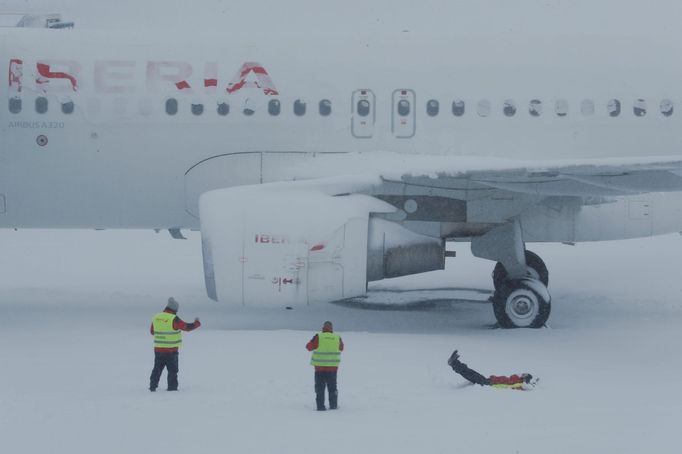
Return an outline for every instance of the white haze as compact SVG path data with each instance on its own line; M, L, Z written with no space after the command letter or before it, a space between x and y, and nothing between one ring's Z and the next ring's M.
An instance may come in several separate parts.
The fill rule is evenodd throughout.
M466 244L455 245L459 257L448 259L448 270L373 284L373 298L383 304L436 298L442 302L419 310L369 310L337 305L321 305L300 310L230 307L209 301L204 292L199 234L190 232L188 241L171 240L166 232L1 231L0 294L0 437L3 453L181 453L439 453L679 453L678 427L682 406L679 390L682 309L681 236L579 245L532 245L549 265L553 307L548 329L536 330L489 330L494 320L489 304L467 301L485 293L454 288L490 289L491 263L470 257ZM245 2L8 0L0 2L4 12L60 12L82 29L168 31L191 35L195 29L212 30L229 53L230 41L254 34L298 31L363 34L387 32L520 35L625 34L635 38L656 35L678 40L682 3L678 1L550 0L514 2L506 1L297 1ZM171 294L181 301L180 315L189 320L200 315L205 326L185 336L178 394L150 393L145 389L153 355L148 321ZM333 319L347 346L340 374L340 411L315 413L312 374L304 344L324 319ZM525 393L469 386L444 364L452 349L459 348L465 361L487 375L529 371L541 378L538 388ZM387 290L444 287L448 290L396 294Z
M223 36L228 47L231 36L263 33L272 30L287 32L302 30L317 32L352 34L372 34L397 31L478 34L500 33L548 35L583 34L620 34L630 36L649 36L653 34L673 37L677 35L682 14L682 4L673 0L658 0L652 3L629 0L603 0L596 2L589 0L525 0L514 2L503 0L427 0L418 2L385 0L365 1L322 2L315 0L303 0L251 2L239 2L224 0L206 0L199 3L189 3L178 0L147 0L143 2L124 0L115 2L72 0L5 0L0 5L2 12L27 12L34 13L61 12L66 20L74 20L79 28L98 29L123 29L166 30L191 35L196 29L213 30L217 36Z

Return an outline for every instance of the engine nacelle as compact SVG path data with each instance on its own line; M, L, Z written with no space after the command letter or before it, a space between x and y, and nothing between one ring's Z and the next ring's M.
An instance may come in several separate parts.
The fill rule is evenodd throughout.
M415 233L396 223L377 218L371 218L369 225L368 253L367 281L372 281L409 275L430 271L444 269L445 263L445 241Z
M205 278L208 295L214 300L249 305L278 305L289 306L338 300L365 294L368 281L444 268L444 242L413 233L397 224L381 219L370 218L370 213L392 211L392 207L372 197L361 195L334 197L313 191L283 190L274 191L252 187L223 189L205 193L199 198Z

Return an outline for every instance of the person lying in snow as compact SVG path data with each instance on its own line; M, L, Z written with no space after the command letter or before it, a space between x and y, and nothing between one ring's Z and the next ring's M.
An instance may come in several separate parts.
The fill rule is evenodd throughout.
M471 369L465 364L459 361L459 355L456 349L448 360L448 365L457 373L472 383L484 386L492 386L498 388L508 388L520 390L527 389L527 385L534 386L537 380L533 381L532 375L528 373L523 373L519 375L503 376L498 376L492 375L486 378L475 370Z

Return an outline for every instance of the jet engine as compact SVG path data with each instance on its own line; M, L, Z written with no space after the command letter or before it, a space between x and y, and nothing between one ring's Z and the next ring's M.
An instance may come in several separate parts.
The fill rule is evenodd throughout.
M445 246L443 241L411 232L398 224L376 217L377 213L392 212L394 208L378 199L363 195L331 196L318 191L289 189L285 184L275 190L263 185L215 190L202 194L199 203L205 278L208 295L214 300L247 305L274 305L291 306L331 301L363 295L369 281L444 268Z

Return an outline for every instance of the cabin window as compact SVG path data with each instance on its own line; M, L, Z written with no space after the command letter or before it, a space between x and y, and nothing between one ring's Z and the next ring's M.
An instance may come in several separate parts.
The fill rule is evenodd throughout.
M328 116L331 114L332 110L332 105L331 101L327 99L324 99L319 102L319 114L322 116Z
M566 117L568 114L568 110L569 110L567 101L563 99L560 99L555 101L555 112L558 117Z
M271 116L277 116L280 114L281 110L281 104L279 100L277 99L273 99L268 102L268 111Z
M62 103L61 104L61 109L62 113L68 115L73 113L74 111L74 105L73 101L67 101Z
M305 115L306 111L306 104L303 100L299 99L297 99L294 103L294 114L297 116L301 116Z
M516 114L517 110L516 104L514 100L509 99L504 101L503 107L503 111L504 115L508 117L512 117Z
M41 96L36 98L35 103L35 109L37 113L42 114L46 113L48 110L48 101L46 97Z
M439 103L436 99L432 99L427 102L426 108L427 114L428 115L432 117L437 116L439 112Z
M595 110L595 106L593 101L588 99L586 99L581 102L581 112L583 116L589 116L593 115Z
M615 99L611 99L607 104L607 111L610 117L616 117L620 115L621 109L621 104L619 100Z
M409 115L410 111L410 102L404 99L399 101L397 106L398 114L403 117Z
M534 117L539 117L542 113L542 103L539 99L534 99L530 101L529 106L529 114Z
M673 102L669 99L665 99L660 102L660 108L661 114L667 117L670 117L673 113L674 109Z
M454 100L452 104L452 111L453 115L459 117L464 115L465 111L465 102L462 100Z
M203 114L204 110L204 105L200 103L192 103L191 106L191 111L193 115L198 116Z
M22 108L22 99L18 97L11 97L9 100L9 111L14 114L17 114L21 112Z
M479 101L477 107L477 112L480 117L488 117L491 111L491 104L489 100L485 99Z
M178 103L177 99L173 98L170 98L166 100L165 107L166 113L169 115L173 115L177 114L178 110Z
M247 116L251 116L255 114L255 105L253 101L249 98L246 98L244 102L243 111L242 109L243 114Z
M226 102L219 102L217 105L217 113L221 116L225 116L229 114L230 108L229 104Z
M370 104L368 100L363 99L358 101L357 106L357 113L362 117L369 115L370 111Z
M634 101L633 110L634 115L638 117L642 117L646 115L646 100L640 98Z

